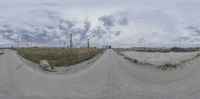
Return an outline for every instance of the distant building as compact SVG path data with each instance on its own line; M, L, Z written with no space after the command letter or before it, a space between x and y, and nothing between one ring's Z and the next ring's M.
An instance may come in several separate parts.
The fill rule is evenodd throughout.
M113 47L110 45L104 45L103 48L107 49L111 49Z

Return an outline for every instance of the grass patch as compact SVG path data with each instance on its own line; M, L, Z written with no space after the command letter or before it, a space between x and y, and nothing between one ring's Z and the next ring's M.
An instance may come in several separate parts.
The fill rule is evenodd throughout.
M80 49L81 48L76 48L70 49L72 48L18 48L20 49L15 49L18 53L18 54L31 61L35 63L39 64L41 60L47 60L49 62L50 66L57 66L55 67L64 66L68 66L76 64L90 59L94 57L103 51L100 49L91 48L91 49L84 48Z
M124 58L128 60L133 62L134 63L138 63L138 60L137 59L133 59L125 56Z

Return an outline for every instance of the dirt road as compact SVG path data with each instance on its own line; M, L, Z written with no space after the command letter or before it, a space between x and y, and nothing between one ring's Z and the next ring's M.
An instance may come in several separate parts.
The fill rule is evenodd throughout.
M32 68L21 61L16 52L9 50L1 50L0 52L4 52L6 53L0 56L0 99L200 99L200 69L199 65L200 63L200 59L190 62L187 67L181 70L170 71L164 72L152 70L147 69L132 63L126 60L122 57L118 55L112 50L108 50L102 55L100 59L96 61L93 65L85 69L75 73L62 75L46 74Z

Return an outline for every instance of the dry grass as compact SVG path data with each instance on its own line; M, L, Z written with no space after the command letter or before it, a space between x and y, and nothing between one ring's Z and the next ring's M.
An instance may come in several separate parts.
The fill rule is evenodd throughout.
M136 64L142 65L146 65L156 67L158 69L163 71L176 69L177 67L185 64L200 57L200 53L199 53L193 57L192 58L183 60L178 63L174 64L170 63L171 62L167 63L166 63L162 65L158 65L152 64L148 62L143 62L135 58L131 58L126 56L119 51L127 51L127 49L115 49L115 50L118 54L122 56L126 59ZM129 49L128 51L130 51ZM190 51L192 51L191 49Z
M163 71L176 69L178 65L178 64L167 63L163 64L165 65L157 66L157 69L163 70Z
M139 47L136 47L132 48L116 48L113 50L118 51L131 51L146 52L159 52L163 53L174 52L188 52L199 51L200 49L200 48L181 48L177 47L169 48L153 48Z
M39 64L41 60L47 60L51 66L68 66L76 64L92 58L98 54L102 52L102 50L100 49L93 49L81 48L83 49L77 48L72 48L74 49L68 48L22 48L18 49L14 49L18 52L18 54L31 61L35 63Z

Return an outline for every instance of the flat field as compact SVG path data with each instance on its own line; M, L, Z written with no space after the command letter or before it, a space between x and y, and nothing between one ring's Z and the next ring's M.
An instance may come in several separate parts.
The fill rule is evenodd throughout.
M68 48L18 48L20 49L15 49L18 53L18 54L31 61L35 63L39 64L41 60L47 60L51 66L57 66L55 67L64 66L68 66L80 63L81 62L88 60L94 57L103 51L101 49L89 48L91 49L83 48L72 48L74 49Z

